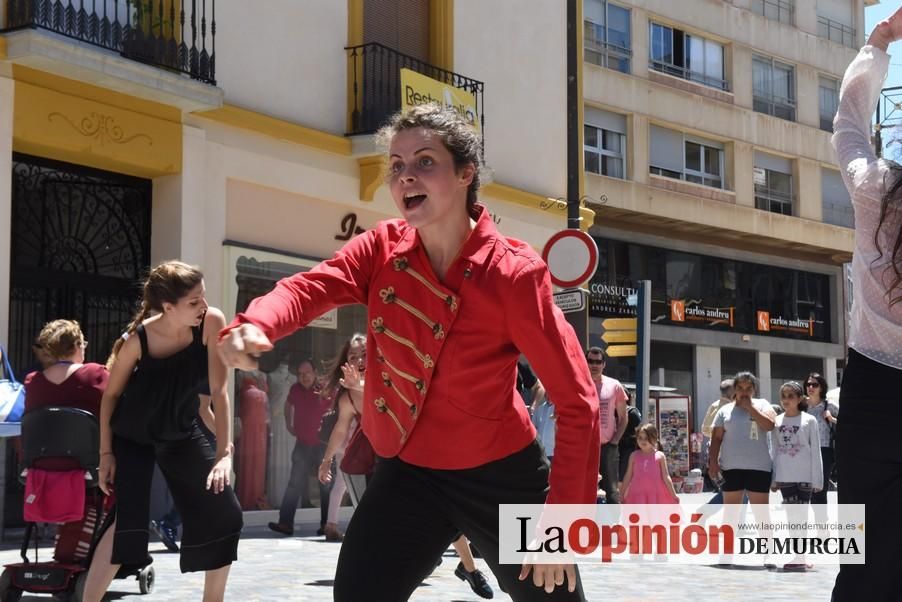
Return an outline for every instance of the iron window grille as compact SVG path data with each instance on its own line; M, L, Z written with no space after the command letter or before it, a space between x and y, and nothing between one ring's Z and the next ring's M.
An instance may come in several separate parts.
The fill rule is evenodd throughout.
M7 0L6 5L6 26L0 33L26 29L44 29L92 45L119 53L126 58L185 74L196 80L215 85L215 0L168 1L140 0Z

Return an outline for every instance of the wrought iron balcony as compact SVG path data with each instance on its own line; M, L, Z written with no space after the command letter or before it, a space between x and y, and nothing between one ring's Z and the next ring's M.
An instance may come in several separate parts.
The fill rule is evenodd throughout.
M7 0L6 26L0 33L24 29L44 29L89 44L120 53L123 57L182 73L203 82L215 85L215 0Z
M483 96L484 86L483 82L457 74L396 51L381 44L375 42L346 48L348 55L348 71L352 86L352 103L349 135L371 134L386 122L388 118L402 107L401 69L406 68L472 94L476 102L476 113L480 122L480 127L484 134Z

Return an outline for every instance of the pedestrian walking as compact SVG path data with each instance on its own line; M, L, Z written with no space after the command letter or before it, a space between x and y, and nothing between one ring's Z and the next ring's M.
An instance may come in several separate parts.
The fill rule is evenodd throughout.
M637 448L630 456L625 478L620 488L623 502L627 504L659 504L680 503L678 498L667 466L665 454L659 449L659 440L657 428L651 424L644 424L637 431Z
M773 459L772 491L780 490L784 505L797 506L786 512L791 524L801 524L807 516L808 508L813 494L824 488L823 471L817 420L806 412L807 407L801 385L794 380L781 385L780 397L784 412L775 418L775 428L771 431ZM800 556L782 567L788 571L804 571L812 567L806 563L804 557Z
M841 419L837 425L836 442L839 504L865 504L866 564L842 564L833 595L836 602L858 599L861 591L867 591L869 599L877 601L898 599L900 572L898 545L900 530L894 522L887 526L888 517L896 517L902 471L902 448L891 438L875 436L874 426L895 424L902 416L898 393L902 388L902 244L902 214L898 209L902 192L902 166L876 157L871 138L871 117L890 63L887 46L902 38L902 8L876 25L865 45L847 69L842 84L837 115L834 120L833 142L855 212L855 244L851 273L854 295L849 325L849 351L840 394Z
M406 109L381 130L379 137L389 149L387 182L393 199L404 219L386 221L349 241L334 257L311 270L280 281L273 292L253 302L222 335L222 350L231 366L253 367L255 355L271 349L272 341L290 333L337 304L364 303L369 308L369 349L362 415L363 429L382 460L348 527L337 568L334 595L339 602L365 599L406 600L460 531L480 550L501 584L514 600L584 600L575 565L499 565L498 508L499 503L593 503L596 496L599 447L597 397L576 335L552 300L548 268L527 244L501 236L478 197L481 140L477 132L454 110L431 104ZM515 389L517 360L523 351L556 405L558 430L552 477L524 402Z
M586 358L592 380L596 388L599 402L601 449L599 459L600 487L604 490L606 503L620 503L619 483L620 473L619 443L628 426L627 413L627 401L629 397L621 383L617 380L603 374L606 363L606 355L600 347L590 347L586 352Z
M805 389L807 393L806 405L808 413L815 419L818 429L820 445L821 464L823 468L823 488L812 495L811 503L815 505L815 512L818 522L826 522L827 514L825 506L828 502L827 495L835 461L835 430L840 407L826 399L827 389L827 383L823 376L818 373L810 373L805 381Z
M278 523L269 523L269 528L284 535L292 535L294 530L294 520L299 499L303 507L312 507L309 494L309 477L316 474L323 456L324 449L319 438L319 430L323 415L331 403L328 397L322 396L316 388L316 373L313 359L304 359L297 365L297 381L289 390L284 409L285 427L290 434L297 439L292 455L291 475L283 496ZM324 533L328 515L330 486L326 483L320 483L320 509L321 513L320 528Z
M226 369L215 347L217 332L226 324L221 311L206 304L202 272L182 262L171 261L155 266L144 283L142 305L127 331L132 336L116 341L110 360L110 379L101 403L99 482L104 493L117 495L113 521L107 527L94 553L85 588L84 600L99 601L121 565L146 565L147 556L150 491L154 461L159 465L184 522L180 561L182 572L205 571L204 601L223 600L230 565L236 558L243 515L229 483L231 467L230 405L226 385ZM199 427L199 393L208 382L212 399L217 437L215 451Z

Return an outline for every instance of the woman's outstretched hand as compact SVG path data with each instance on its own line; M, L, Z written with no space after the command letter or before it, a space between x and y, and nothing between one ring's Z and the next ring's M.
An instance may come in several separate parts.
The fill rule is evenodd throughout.
M885 51L892 42L902 39L902 6L888 18L878 23L872 32L868 40L868 44L879 48Z
M262 353L272 350L273 345L260 328L251 324L242 324L228 332L218 343L220 354L227 367L245 370L255 370L258 364L257 359Z
M364 387L364 382L357 366L346 362L341 368L344 376L339 381L340 385L346 389L354 391L362 391Z

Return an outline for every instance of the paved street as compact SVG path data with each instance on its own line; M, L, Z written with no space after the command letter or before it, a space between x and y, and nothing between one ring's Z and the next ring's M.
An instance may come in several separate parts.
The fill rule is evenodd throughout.
M822 566L806 574L776 572L754 569L725 569L703 566L641 564L609 566L588 565L581 568L588 600L646 601L697 600L743 600L756 599L804 601L809 600L828 600L837 569L832 566ZM331 600L331 585L340 544L325 543L321 536L278 537L259 525L246 528L240 545L239 562L234 566L227 594L227 600L246 601L286 600L323 601ZM131 579L115 582L109 600L199 600L202 589L202 574L181 575L178 570L178 554L168 553L160 543L153 543L151 548L157 573L156 589L149 597L139 596L137 582ZM480 601L453 573L458 560L450 548L443 563L411 599L418 602ZM17 550L7 543L0 551L0 562L11 562L17 558ZM499 591L493 576L490 580L496 593L495 600L511 600ZM35 596L24 596L23 600L47 599ZM485 563L476 560L485 571Z

